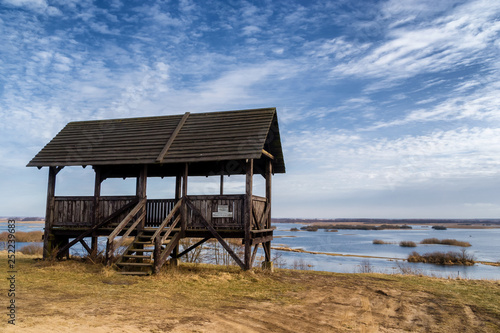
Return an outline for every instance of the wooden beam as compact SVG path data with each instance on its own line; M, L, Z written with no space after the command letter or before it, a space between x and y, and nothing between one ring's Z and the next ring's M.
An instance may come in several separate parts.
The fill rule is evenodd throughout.
M182 252L176 255L178 256L175 257L179 258L188 253L194 249L201 245L210 239L212 239L209 237L205 237L207 238L204 238L193 245L189 247Z
M182 194L181 189L182 191L182 177L179 173L176 177L175 192L175 202L176 202L181 199Z
M253 159L248 159L246 165L246 183L245 204L244 217L245 239L245 247L244 251L245 255L245 265L244 269L248 270L251 269L251 236L250 232L251 228L252 212L253 204L252 200L253 180Z
M224 176L222 173L220 176L220 194L222 197L223 193L223 188L224 180Z
M252 255L251 261L251 265L253 268L253 264L255 260L255 259L259 244L257 244L259 243L255 244L254 249Z
M199 210L193 205L189 199L187 199L186 204L194 213L198 215L199 219L211 233L219 242L226 250L239 266L243 269L247 269L245 264L241 260L224 240L217 232L210 223L208 223ZM250 256L248 259L250 260Z
M174 131L167 142L158 156L156 160L157 163L162 163L163 160L165 156L168 152L168 150L174 141L176 137L182 128L183 126L190 114L189 112L186 112L181 119L177 125L176 129Z
M136 196L140 199L146 198L147 180L147 165L143 165L140 170L139 174L137 178L136 191Z
M272 185L272 177L273 167L270 159L266 164L266 197L267 205L265 214L267 214L267 219L265 227L267 229L271 228L271 219ZM263 247L265 251L266 256L265 261L271 261L271 243L270 241L263 244Z
M181 237L181 233L179 232L174 235L174 236L170 241L170 242L164 252L160 254L157 254L157 250L162 246L158 237L155 241L155 250L154 267L153 271L155 274L158 273L161 268L170 254L178 244L179 241Z
M269 159L274 160L274 156L270 153L263 149L262 150L262 154L269 158Z
M188 181L188 174L189 172L188 167L188 163L185 163L184 172L183 171L182 194L182 199L185 200L187 199ZM187 211L187 206L184 204L182 207L182 219L181 228L183 234L187 228L187 218L188 220Z
M46 211L45 220L44 241L43 258L48 259L52 250L51 237L51 229L54 222L53 220L54 216L54 207L55 203L54 199L55 195L56 176L59 171L56 167L49 167L47 194Z
M112 241L124 228L140 210L145 206L146 201L145 197L144 199L140 199L140 200L137 204L127 215L118 225L111 233L108 237L108 242Z
M90 256L91 254L92 256L93 250L90 248L89 247L83 239L81 239L80 242L82 246L86 249Z
M93 200L93 207L92 226L99 224L100 220L99 208L100 204L101 185L103 180L102 179L101 167L94 167L95 173L94 195ZM91 256L95 256L98 250L97 247L98 241L97 236L93 235L92 236L91 246L92 250L90 254Z

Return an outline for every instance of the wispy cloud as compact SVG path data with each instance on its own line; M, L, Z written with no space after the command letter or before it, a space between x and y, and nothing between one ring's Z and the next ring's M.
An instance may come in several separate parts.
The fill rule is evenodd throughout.
M338 64L332 71L332 75L357 75L367 77L382 78L389 82L396 80L405 79L423 73L435 72L472 64L477 61L491 56L496 50L491 48L492 43L497 39L500 31L500 22L496 19L500 10L500 4L487 1L475 1L458 7L448 15L435 18L429 22L419 21L417 27L397 26L387 31L387 41L372 47L364 56L355 58L345 63ZM388 11L392 14L401 12L399 2L390 2ZM413 1L414 8L412 12L423 6Z
M276 177L276 196L307 202L308 198L339 198L348 194L356 197L366 191L407 191L438 182L451 192L451 185L462 182L482 184L498 175L500 68L498 63L500 3L494 1L472 0L457 1L391 0L382 2L362 1L284 1L203 3L190 0L134 2L116 0L102 3L86 0L3 0L0 15L0 125L2 140L0 169L13 175L10 179L35 179L35 171L23 167L35 153L69 121L274 106L278 111L288 174ZM475 209L472 200L467 209Z

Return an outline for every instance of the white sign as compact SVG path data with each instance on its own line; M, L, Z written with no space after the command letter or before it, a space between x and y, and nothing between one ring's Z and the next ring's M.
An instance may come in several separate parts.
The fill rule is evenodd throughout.
M216 212L212 212L212 217L217 218L232 218L233 216L233 212L229 212L229 208L228 205L218 205L218 211Z

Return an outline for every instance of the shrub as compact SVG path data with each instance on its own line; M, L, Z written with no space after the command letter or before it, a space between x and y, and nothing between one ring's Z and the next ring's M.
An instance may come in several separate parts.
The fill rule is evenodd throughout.
M295 228L291 228L290 231L299 231L299 229L294 227Z
M472 245L468 242L455 240L456 239L446 239L440 240L436 238L427 238L429 239L425 239L420 242L422 244L434 244L447 245L465 247L469 247Z
M300 228L301 230L312 231L318 231L319 227L317 226L305 226Z
M368 259L363 259L360 264L358 270L359 273L373 273L374 271L373 267Z
M436 238L428 238L423 240L419 243L424 244L440 244L440 240Z
M429 263L443 265L465 265L469 266L475 264L475 260L474 256L470 254L464 249L459 252L453 252L451 251L446 253L442 252L438 252L428 253L421 255L414 251L408 256L408 262L416 262Z
M411 241L401 241L399 244L399 246L404 247L415 247L418 245L415 242Z
M382 244L388 244L388 243L384 241L379 239L375 239L374 241L373 239L373 244L381 245Z
M19 251L20 252L27 255L42 255L43 253L43 246L38 244L30 244L21 248Z
M441 226L438 225L431 227L436 230L446 230L448 229L444 226Z

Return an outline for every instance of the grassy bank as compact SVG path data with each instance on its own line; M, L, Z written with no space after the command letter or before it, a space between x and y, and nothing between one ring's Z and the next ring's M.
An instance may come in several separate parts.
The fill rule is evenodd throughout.
M236 267L182 264L177 270L166 270L159 275L146 277L120 276L111 269L76 261L52 262L36 261L34 256L17 255L16 300L18 307L16 328L26 332L37 332L48 330L55 332L82 331L111 332L238 332L290 332L294 331L343 332L411 331L418 332L496 332L500 330L500 284L496 281L449 280L428 277L374 274L342 274L305 271L279 270L272 274L260 271L243 272ZM14 332L4 319L0 324L0 331ZM6 252L0 254L0 267L7 267ZM1 292L5 296L8 292L4 283Z

